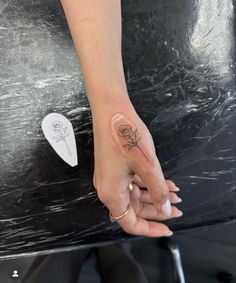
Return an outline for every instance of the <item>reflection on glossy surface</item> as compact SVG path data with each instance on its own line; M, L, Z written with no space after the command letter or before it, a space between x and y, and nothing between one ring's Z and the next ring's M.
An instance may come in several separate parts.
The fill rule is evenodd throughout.
M210 0L208 1L200 0L196 11L197 19L191 37L191 51L197 61L206 67L211 68L214 73L218 75L227 82L231 77L231 70L233 66L233 62L232 57L235 46L233 45L234 39L233 28L232 23L234 15L233 5L232 1Z
M63 248L71 249L77 245L98 244L98 242L111 241L127 236L114 224L110 224L107 209L99 202L92 184L93 162L93 147L91 114L85 94L80 70L64 15L59 1L54 0L33 2L12 0L1 3L0 16L0 36L1 40L0 53L0 153L1 159L0 182L0 257L16 254L49 250L53 252ZM158 155L166 177L172 178L181 189L180 196L184 201L179 206L185 212L183 217L169 222L170 228L176 230L211 224L230 220L235 217L234 207L235 189L235 83L234 79L235 61L235 38L233 2L229 0L223 1L171 0L144 0L130 1L122 1L123 23L123 54L127 83L131 99L137 111L152 133ZM41 130L41 121L49 112L57 112L66 116L73 124L77 143L79 167L72 168L63 162L54 152L45 139Z

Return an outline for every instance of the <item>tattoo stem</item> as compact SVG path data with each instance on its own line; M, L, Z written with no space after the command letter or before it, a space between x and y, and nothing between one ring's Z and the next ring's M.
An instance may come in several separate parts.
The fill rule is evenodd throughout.
M137 143L137 146L142 153L146 159L148 161L149 161L148 157L146 155L143 151L139 146Z

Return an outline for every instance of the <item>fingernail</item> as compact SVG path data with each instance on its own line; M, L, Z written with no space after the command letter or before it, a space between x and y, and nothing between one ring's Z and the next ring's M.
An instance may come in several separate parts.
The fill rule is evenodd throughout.
M183 212L179 210L177 216L177 217L181 217L183 214Z
M166 216L170 216L171 214L171 205L169 199L161 206L161 210L163 214L164 213Z
M173 235L173 231L170 230L168 234L164 235L168 237Z
M175 191L180 191L180 188L176 186L175 189Z
M179 197L178 196L174 202L175 203L181 203L182 201L183 200Z

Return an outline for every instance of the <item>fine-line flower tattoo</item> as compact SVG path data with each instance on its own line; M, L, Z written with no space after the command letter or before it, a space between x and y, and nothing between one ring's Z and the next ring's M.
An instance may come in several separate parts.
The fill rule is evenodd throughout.
M65 144L68 151L71 157L71 155L72 155L70 151L69 147L66 140L66 137L70 135L66 126L64 126L62 122L58 121L53 121L51 125L52 130L53 130L56 135L56 136L51 137L57 142L63 141Z
M146 155L143 151L138 144L139 140L140 142L141 137L138 136L138 132L137 129L133 130L131 125L129 124L125 125L121 125L118 130L118 136L126 140L128 142L122 147L128 148L126 149L130 150L135 147L139 149L145 158L149 161L148 157Z

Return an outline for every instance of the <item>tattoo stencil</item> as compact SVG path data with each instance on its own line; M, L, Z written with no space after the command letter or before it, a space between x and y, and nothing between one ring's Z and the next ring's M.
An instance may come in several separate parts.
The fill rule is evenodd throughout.
M66 138L70 135L67 128L62 122L58 121L52 121L51 127L55 134L56 135L51 138L53 139L57 142L63 141L66 146L67 149L70 156L72 155L68 145L67 142Z
M77 151L76 144L75 136L72 124L66 117L58 113L50 113L44 117L41 125L45 137L49 143L58 155L68 164L73 167L78 165Z
M127 124L119 126L118 132L118 136L126 140L126 144L123 145L123 147L128 149L129 150L136 147L137 148L138 148L146 159L148 161L149 161L148 157L146 155L140 147L138 143L140 141L141 137L139 137L137 129L133 130L131 125L130 124Z

